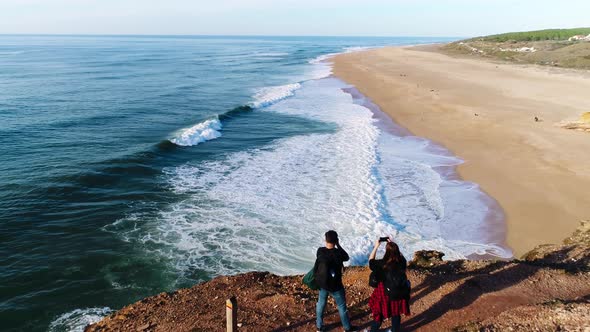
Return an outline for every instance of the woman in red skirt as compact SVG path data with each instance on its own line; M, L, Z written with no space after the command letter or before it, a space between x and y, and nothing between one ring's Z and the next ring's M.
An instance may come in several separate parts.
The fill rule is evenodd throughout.
M409 298L409 294L410 286L406 276L406 260L401 253L397 244L388 239L387 240L385 256L380 260L375 259L377 251L382 241L378 239L369 257L369 266L375 275L378 283L369 300L369 306L371 309L373 320L371 331L378 331L383 321L388 318L391 318L392 324L391 332L397 332L401 330L401 314L410 315Z

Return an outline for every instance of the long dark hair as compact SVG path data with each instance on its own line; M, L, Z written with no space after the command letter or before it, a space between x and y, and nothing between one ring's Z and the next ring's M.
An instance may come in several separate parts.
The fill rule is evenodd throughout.
M384 269L392 269L401 264L405 263L405 257L401 253L398 245L394 242L388 242L386 246L386 250L385 254L383 258L384 264Z

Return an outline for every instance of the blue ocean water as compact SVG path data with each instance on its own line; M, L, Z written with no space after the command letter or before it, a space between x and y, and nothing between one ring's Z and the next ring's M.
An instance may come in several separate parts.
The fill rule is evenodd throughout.
M462 162L442 149L421 138L399 134L386 119L377 119L365 100L344 83L331 76L327 55L369 47L449 41L453 38L246 37L112 36L0 36L0 286L0 320L4 331L74 331L124 305L153 294L188 286L215 276L253 270L267 270L281 274L304 272L313 261L314 248L321 243L321 234L329 228L338 229L353 255L353 263L364 264L366 247L380 234L394 234L408 253L417 248L437 248L459 257L481 252L510 256L478 231L490 216L488 198L473 184L446 178L441 171ZM471 202L479 207L465 216L464 207Z

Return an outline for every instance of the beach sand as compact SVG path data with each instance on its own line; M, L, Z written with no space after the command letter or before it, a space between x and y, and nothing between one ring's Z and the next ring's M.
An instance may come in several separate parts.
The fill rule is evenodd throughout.
M445 146L466 162L457 168L462 178L474 182L499 202L506 215L507 242L517 257L539 244L559 242L573 232L581 220L590 218L590 133L565 129L558 125L563 122L575 121L585 112L590 111L590 73L556 68L495 62L476 59L450 57L438 52L438 46L391 47L338 55L334 59L334 74L348 83L352 84L362 93L371 99L397 122L418 136L425 137Z

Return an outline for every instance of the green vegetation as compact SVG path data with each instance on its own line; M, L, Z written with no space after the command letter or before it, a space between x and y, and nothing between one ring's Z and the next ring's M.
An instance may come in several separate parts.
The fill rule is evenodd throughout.
M522 41L533 41L556 40L566 40L571 37L577 35L586 35L590 34L590 28L576 28L572 29L552 29L523 32L516 32L501 34L475 38L471 40L480 40L493 42Z
M544 65L555 67L573 68L590 70L590 41L567 41L571 37L577 35L586 36L590 34L590 28L578 28L574 29L553 29L525 32L517 32L474 38L447 44L440 49L450 55L476 57L481 57L517 63Z

